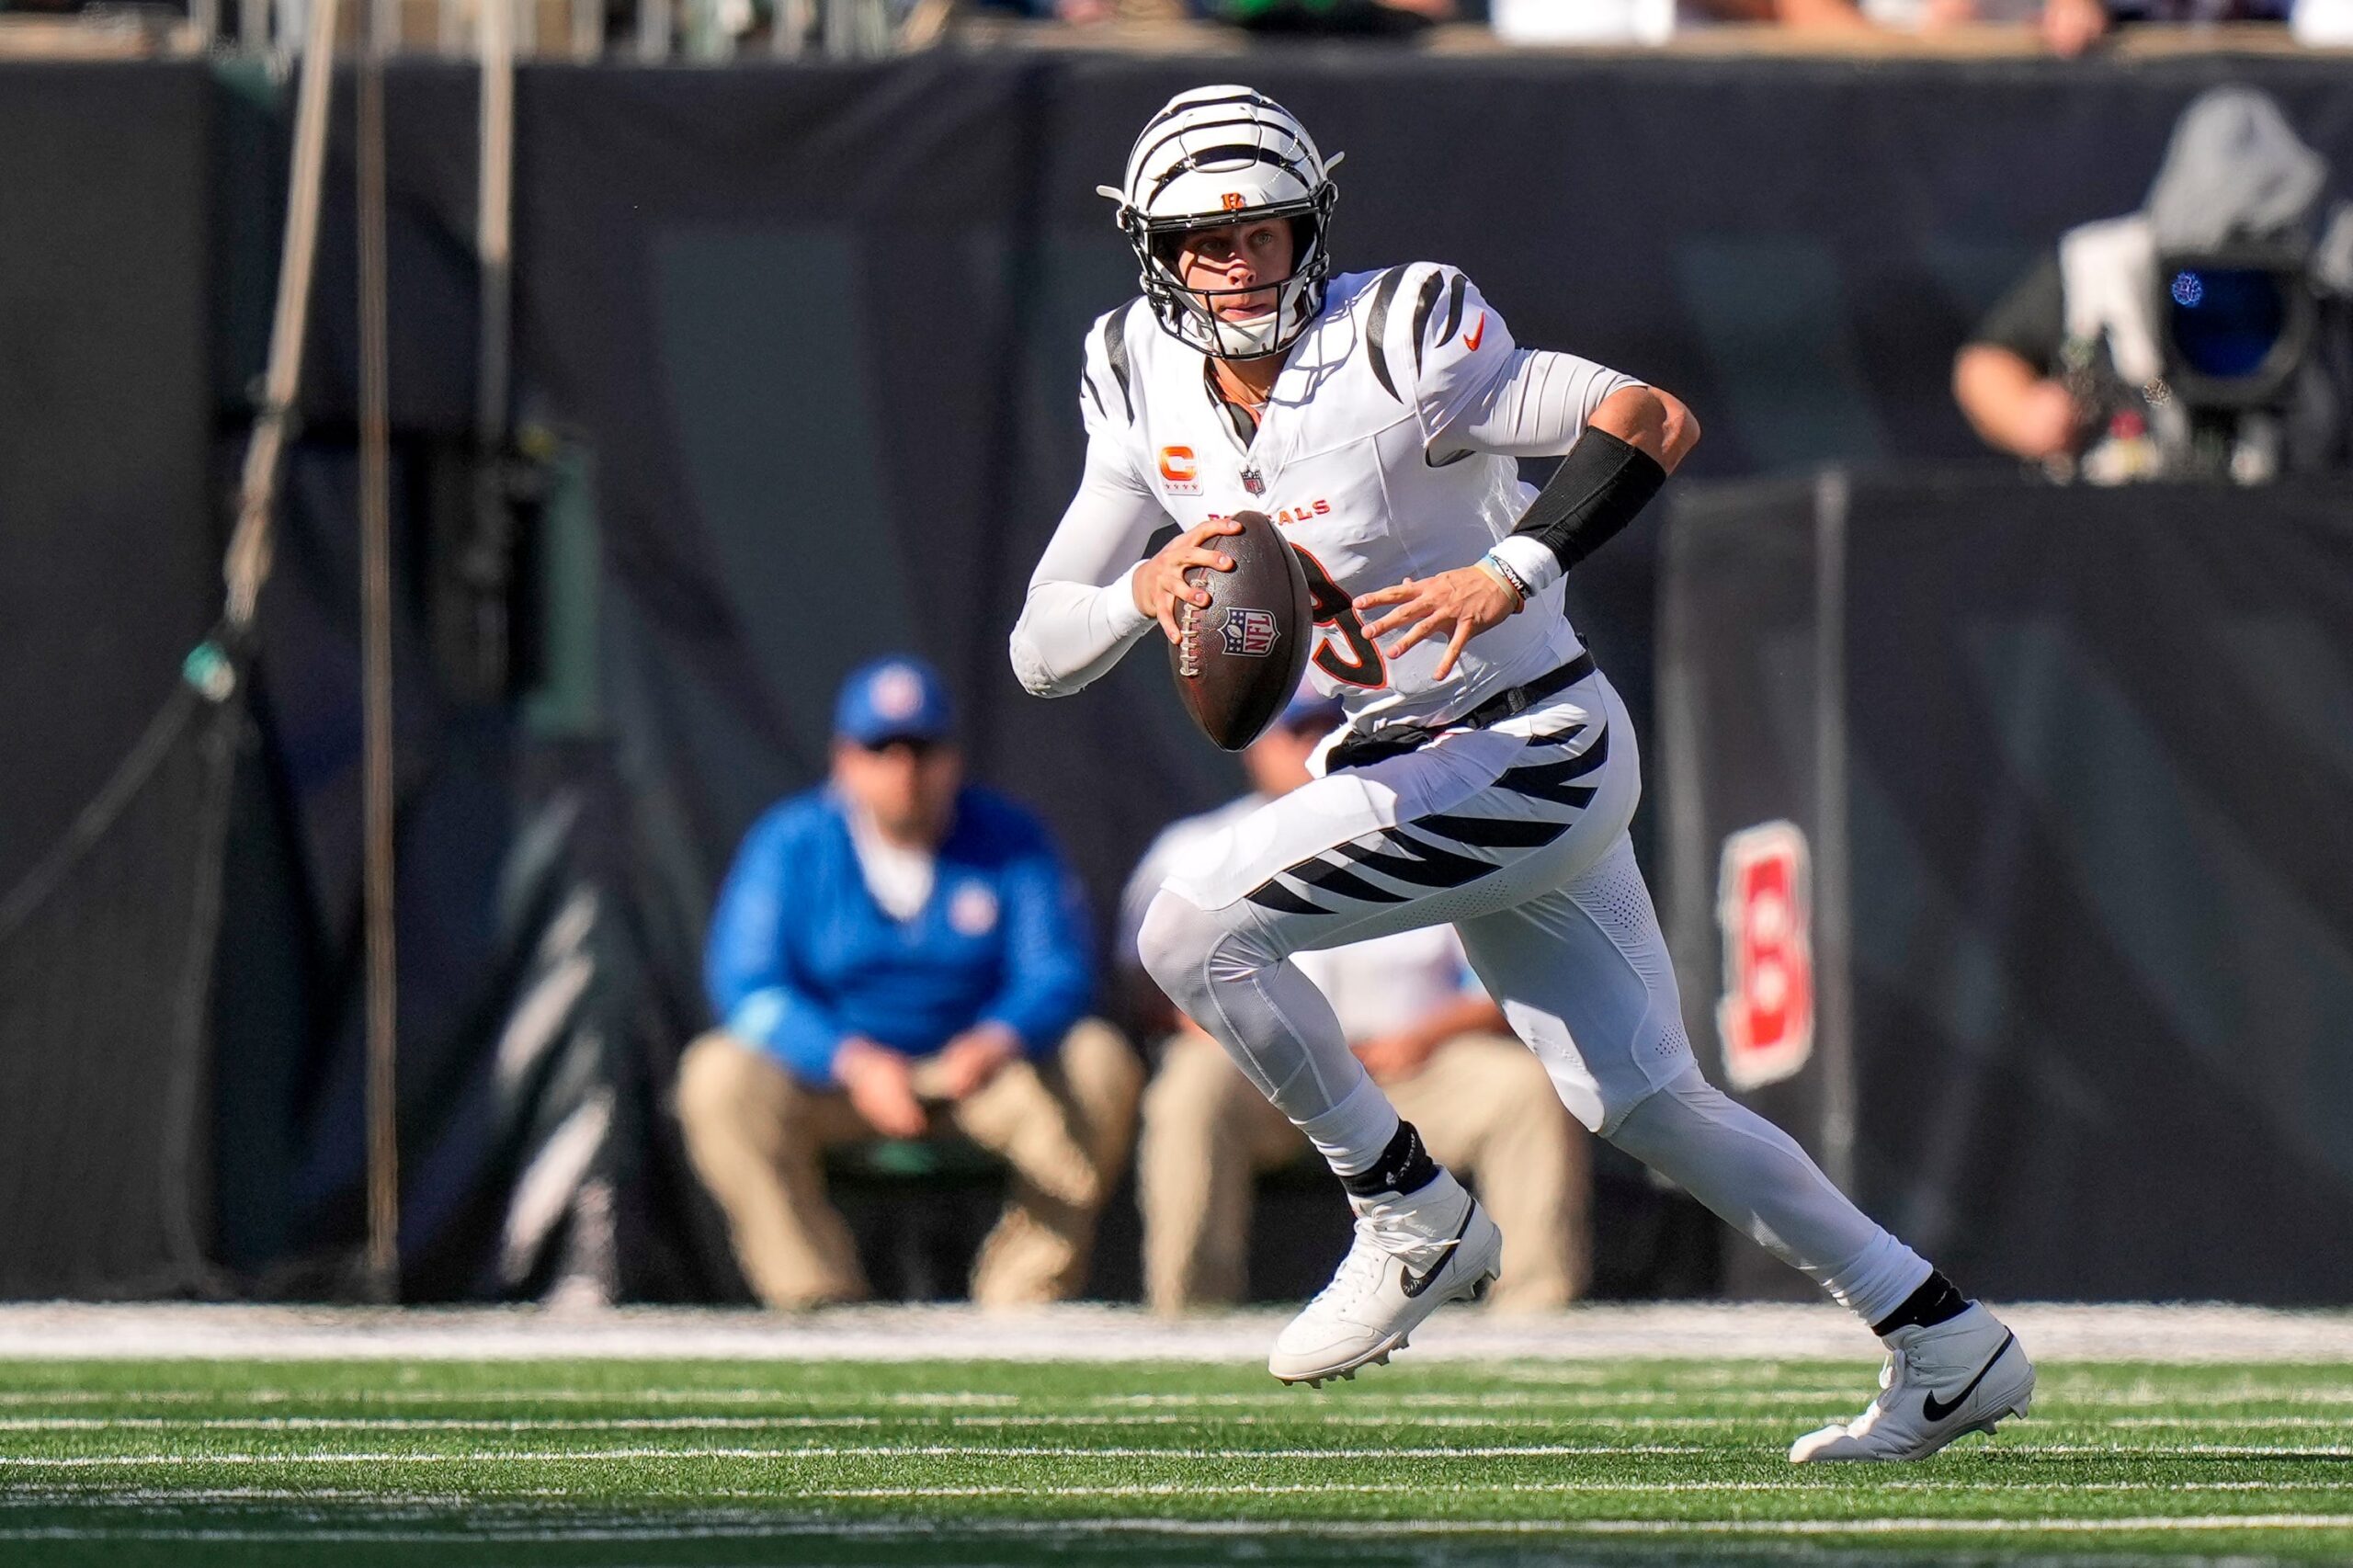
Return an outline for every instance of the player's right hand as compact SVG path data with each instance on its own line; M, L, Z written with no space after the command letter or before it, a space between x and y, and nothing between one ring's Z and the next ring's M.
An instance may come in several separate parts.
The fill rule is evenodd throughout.
M1230 573L1234 567L1233 560L1210 544L1215 538L1242 532L1242 525L1230 517L1217 517L1205 522L1176 537L1131 578L1132 597L1139 609L1157 619L1170 643L1180 640L1176 606L1183 601L1205 608L1211 602L1210 594L1185 582L1184 573L1196 565Z
M885 1137L904 1139L921 1138L928 1129L927 1116L913 1087L913 1063L905 1055L868 1040L854 1039L845 1041L835 1056L835 1072L856 1110Z

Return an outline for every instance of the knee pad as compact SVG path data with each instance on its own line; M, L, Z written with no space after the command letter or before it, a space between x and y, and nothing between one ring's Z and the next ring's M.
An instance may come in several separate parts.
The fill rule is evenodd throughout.
M1267 950L1250 931L1244 905L1238 903L1219 911L1207 910L1165 887L1152 900L1138 932L1139 957L1147 972L1178 1007L1198 1017L1188 998L1200 998L1211 979L1231 979L1275 961L1279 955Z
M1199 983L1193 979L1222 928L1198 906L1164 888L1154 894L1139 926L1137 937L1138 957L1146 972L1170 999L1182 1005L1180 996Z

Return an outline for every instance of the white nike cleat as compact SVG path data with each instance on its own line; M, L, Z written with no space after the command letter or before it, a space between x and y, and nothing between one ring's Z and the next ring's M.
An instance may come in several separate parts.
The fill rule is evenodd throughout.
M1405 1347L1408 1335L1442 1303L1482 1298L1498 1272L1503 1236L1487 1214L1449 1172L1408 1196L1391 1194L1350 1201L1358 1215L1352 1245L1329 1285L1283 1329L1269 1358L1269 1372L1283 1381L1318 1386L1327 1379L1350 1379L1362 1365L1385 1363L1392 1351Z
M1901 1328L1885 1337L1890 1355L1881 1373L1880 1396L1853 1422L1831 1426L1797 1439L1789 1453L1791 1462L1909 1460L1925 1458L1968 1432L1992 1433L2002 1418L2027 1416L2036 1381L2035 1369L2013 1333L1981 1303L1972 1302L1960 1315L1938 1324Z

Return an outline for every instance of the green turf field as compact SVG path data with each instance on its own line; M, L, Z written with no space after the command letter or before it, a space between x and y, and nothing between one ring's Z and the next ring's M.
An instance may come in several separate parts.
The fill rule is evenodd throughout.
M1234 1367L978 1363L0 1363L0 1563L367 1564L1111 1563L1415 1564L2057 1559L2353 1560L2353 1366L2046 1366L2034 1419L1912 1468L1793 1470L1781 1457L1791 1435L1858 1407L1874 1369L1861 1362L1424 1363L1410 1359L1317 1394Z

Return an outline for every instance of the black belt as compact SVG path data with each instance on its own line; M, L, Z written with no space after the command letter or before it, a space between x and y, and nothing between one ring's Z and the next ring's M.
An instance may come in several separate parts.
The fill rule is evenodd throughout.
M1539 677L1490 698L1459 718L1437 728L1404 723L1382 726L1362 734L1352 734L1335 746L1326 756L1326 772L1365 766L1417 750L1449 730L1483 728L1515 716L1595 674L1597 667L1589 653L1580 653L1576 657Z

